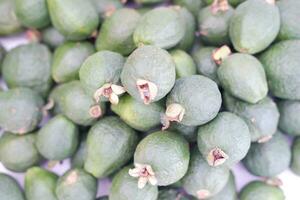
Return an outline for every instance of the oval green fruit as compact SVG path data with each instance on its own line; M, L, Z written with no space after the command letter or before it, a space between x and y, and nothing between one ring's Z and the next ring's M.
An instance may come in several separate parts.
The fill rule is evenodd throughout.
M15 1L9 0L0 0L0 35L2 35L4 36L20 32L22 29L21 24L16 15L15 8Z
M176 74L176 78L180 78L190 76L196 74L196 66L191 56L183 50L175 49L176 50L172 50L170 53L175 63Z
M5 56L6 52L5 48L0 44L0 74L2 70L1 71L2 65L2 63Z
M47 45L51 48L54 49L63 44L64 43L66 39L58 30L51 26L51 27L46 28L41 31L41 41Z
M299 157L300 153L300 140L299 138L295 138L293 142L292 149L292 158L290 167L293 172L298 175L300 175L300 155Z
M300 107L300 101L286 100L285 101L281 101L278 103L279 111L280 111L279 128L285 133L295 136L300 136L300 119L299 115Z
M54 87L51 91L48 97L48 102L53 102L53 109L52 107L51 111L54 115L63 113L62 112L62 108L63 96L65 89L63 89L68 87L68 84L62 84Z
M11 177L8 175L1 173L0 174L0 199L7 200L25 200L25 198L21 189L16 180Z
M84 163L87 156L86 138L81 138L81 141L76 151L71 158L71 164L72 168L82 168L84 167ZM84 134L86 134L85 132Z

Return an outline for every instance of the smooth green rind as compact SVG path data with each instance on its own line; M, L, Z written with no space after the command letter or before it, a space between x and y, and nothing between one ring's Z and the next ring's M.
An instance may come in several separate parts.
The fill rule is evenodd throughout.
M87 149L87 155L85 159L84 168L85 170L93 175L98 178L101 178L111 174L128 162L133 155L136 146L138 141L138 137L135 131L128 126L117 117L106 117L93 125L88 134L86 147ZM112 149L112 144L114 146Z
M3 165L8 169L15 172L23 172L27 170L29 168L33 166L38 164L41 159L41 158L37 150L35 145L36 139L36 135L35 133L24 135L19 136L6 132L0 139L0 160Z
M79 70L83 62L91 55L95 52L95 50L92 44L88 42L80 42L82 43L76 42L67 42L60 46L56 49L53 58L52 68L51 70L52 78L58 83L68 82L70 81L79 79Z
M262 51L268 47L272 43L276 37L279 31L280 27L280 15L278 7L274 4L269 3L264 0L249 0L240 4L235 11L231 21L229 30L231 41L235 49L240 52L245 53L254 54Z
M25 177L25 191L26 199L29 200L42 200L40 199L47 200L57 200L55 193L56 184L59 177L55 174L39 167L34 167L27 170Z
M56 188L56 193L58 200L94 200L96 199L97 187L97 182L95 178L83 170L79 169L72 169L68 171L60 178L59 177Z
M266 183L259 181L252 181L244 187L240 193L240 200L256 200L260 199L267 200L284 200L285 198L283 191L278 187L274 186L268 185Z
M0 106L1 110L0 117L0 127L7 131L17 134L23 134L34 130L42 118L42 107L44 103L43 99L35 92L30 89L24 88L17 88L6 91L0 91Z
M172 123L170 129L171 131L175 131L179 133L184 136L187 141L192 142L196 142L197 140L197 128L199 127L195 126L188 126L178 123Z
M137 185L138 185L138 180L135 178L131 177L128 173L130 167L126 167L117 173L113 179L112 184L109 195L109 200L157 200L158 193L158 189L157 186L153 186L149 184L146 185L143 189L139 189Z
M16 181L16 180L9 176L3 173L0 173L0 199L7 200L25 200L23 193L20 187Z
M287 141L285 137L279 132L277 132L272 139L265 143L253 143L247 155L243 161L244 165L248 170L248 171L257 176L273 177L279 174L288 168L290 163L291 157L291 150Z
M4 58L6 54L6 51L4 47L0 44L0 75L1 73L2 63Z
M96 10L98 14L101 19L105 18L107 13L118 9L122 8L123 6L122 2L119 0L91 0L91 1L96 9Z
M53 26L66 37L71 40L80 40L88 38L92 33L96 30L99 23L99 18L95 8L91 2L87 0L63 0L65 1L57 0L47 0L49 12Z
M158 186L164 186L172 184L180 180L184 176L187 171L190 157L188 142L180 135L172 132L166 131L159 131L150 134L141 141L138 145L135 152L134 157L134 163L142 164L146 164L151 166L154 172L158 182Z
M175 189L171 188L167 188L159 190L159 194L157 200L189 200L189 198L188 198L181 192Z
M190 76L196 74L196 66L191 56L183 50L175 49L176 50L172 50L170 53L175 63L176 75L177 80L179 78Z
M51 111L54 115L59 114L63 113L62 112L63 95L65 90L67 90L64 88L68 88L68 84L62 84L54 87L51 91L48 97L48 102L53 101L54 104L52 109L51 110Z
M197 16L201 7L204 5L203 0L174 0L173 3L185 7L195 16Z
M218 78L224 90L228 92L232 95L236 97L249 103L256 103L261 100L266 96L268 92L268 88L266 76L263 65L253 56L246 54L237 53L232 55L225 59L219 67L217 71Z
M84 163L87 156L86 139L82 139L79 146L77 150L71 158L71 164L72 168L82 168L84 167Z
M41 31L41 41L47 45L51 48L54 49L61 45L65 42L66 38L59 32L53 27L49 27L44 29Z
M9 35L20 32L22 29L21 25L16 15L15 8L15 4L13 0L0 0L0 35L6 36Z
M289 134L293 136L300 136L300 118L299 114L300 110L300 102L298 101L287 100L285 101L281 101L278 103L279 111L280 111L279 128L285 133Z
M49 160L62 160L67 158L73 155L76 150L78 143L78 129L76 125L68 119L62 115L57 115L49 121L38 131L36 144L37 148L41 155Z
M299 138L295 138L293 142L292 149L292 158L290 167L292 171L296 174L300 176L300 140Z
M260 56L260 60L264 66L268 81L269 88L273 95L280 98L293 100L300 99L300 78L299 80L300 72L300 67L299 69L300 61L299 53L300 47L300 40L290 40L288 41L283 41L276 44L272 46L265 52Z

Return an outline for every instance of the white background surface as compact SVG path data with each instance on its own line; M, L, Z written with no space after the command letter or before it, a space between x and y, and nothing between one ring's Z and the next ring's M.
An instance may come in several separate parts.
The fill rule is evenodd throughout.
M288 170L277 176L282 180L283 184L281 188L282 188L285 194L287 200L300 200L300 177L295 175L289 170ZM253 176L248 172L246 170L240 163L233 168L233 172L234 172L238 190L250 181L258 178ZM19 35L7 38L0 38L0 43L8 50L13 48L19 45L29 43L24 35ZM54 168L48 170L52 171L60 175L69 169L70 165L69 161L67 160L61 164L57 164ZM100 195L107 194L110 185L109 180L105 179L99 181L98 197ZM24 182L24 178L23 174L11 172L4 168L0 162L0 171L11 175L17 179L19 183L23 186ZM45 164L45 169L48 166Z

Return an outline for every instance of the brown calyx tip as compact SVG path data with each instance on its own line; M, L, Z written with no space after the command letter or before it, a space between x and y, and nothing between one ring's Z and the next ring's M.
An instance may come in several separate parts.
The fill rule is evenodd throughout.
M197 191L197 195L198 199L205 199L211 196L211 194L209 190L203 189L201 189Z
M223 164L229 157L223 150L217 147L213 149L212 149L207 156L207 161L210 166L214 166L215 167Z
M162 130L165 130L169 128L170 124L170 122L181 122L184 116L185 112L185 111L184 107L179 104L176 103L168 105L165 113L163 117L162 118L162 123L163 125Z
M136 83L136 85L140 94L141 99L143 100L144 104L148 105L149 104L156 98L158 92L158 88L155 83L146 80L140 79L138 79Z
M96 105L92 106L89 110L89 113L91 117L96 118L100 117L102 115L102 111L100 105Z
M26 34L26 38L31 42L39 42L41 39L41 34L38 30L34 29L28 29L25 34Z
M78 175L77 171L72 171L68 176L66 179L65 183L66 185L70 185L74 184L77 180L78 179Z
M271 135L268 135L264 136L260 138L259 138L257 142L260 143L265 143L272 139L273 136Z
M226 59L231 53L231 52L230 48L226 45L223 46L214 50L212 54L212 58L215 62L216 64L220 65L224 59Z
M283 185L283 184L282 180L276 177L274 178L264 178L264 182L269 185L279 187Z
M135 163L134 165L135 167L131 169L129 169L129 175L133 177L138 178L138 188L141 189L145 187L145 186L148 182L152 185L157 185L157 180L155 176L155 174L151 166L151 165Z
M210 9L211 7L211 12L214 14L218 13L220 11L224 12L228 10L229 9L229 5L228 0L214 0L213 3L212 2Z
M109 99L110 103L115 105L118 104L119 100L119 95L120 95L126 92L125 91L124 87L110 83L106 83L94 93L94 98L97 103L100 101L100 97L103 96Z

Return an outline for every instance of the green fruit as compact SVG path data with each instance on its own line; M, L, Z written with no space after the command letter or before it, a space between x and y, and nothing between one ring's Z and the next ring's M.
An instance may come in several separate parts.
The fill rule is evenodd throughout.
M273 177L279 174L288 168L290 163L291 157L291 151L288 143L284 137L280 132L277 132L272 139L265 143L253 143L248 153L243 162L246 168L253 174L257 176Z
M42 118L42 113L43 99L35 92L29 89L25 88L16 88L6 91L0 92L0 106L1 110L0 117L0 126L5 130L17 134L23 134L31 131L35 129Z
M107 117L94 124L88 133L87 142L87 155L85 159L84 168L85 170L93 175L98 178L101 178L111 174L128 162L133 155L138 139L136 132L129 127L117 117ZM112 148L112 144L114 144L114 148Z
M52 70L52 76L56 83L68 82L74 80L79 79L79 70L83 62L91 55L95 52L95 50L92 44L87 42L81 42L83 43L75 42L67 42L60 46L56 49L53 57Z
M300 58L298 52L300 49L300 40L292 40L280 42L272 46L266 52L261 55L260 59L264 67L268 79L268 83L271 93L277 97L285 99L300 99L300 78L299 80L300 72L300 67L299 69L300 62Z
M247 125L244 120L236 115L229 112L220 112L216 118L209 123L203 126L199 127L198 132L198 139L197 141L199 150L203 156L207 161L209 165L214 166L224 165L230 167L237 163L245 157L250 147L251 139L249 131Z
M83 170L79 169L72 169L68 171L60 178L59 177L56 188L56 193L58 200L95 200L97 191L97 182L95 178Z
M28 87L39 92L44 95L48 92L51 86L51 65L52 55L47 46L38 43L30 44L19 46L8 52L3 62L2 68L2 72L3 78L7 84L9 88L22 87Z
M198 148L194 148L191 154L191 158L188 171L182 180L183 184L183 187L188 194L192 195L201 199L208 198L216 194L222 190L225 186L229 178L230 173L228 168L220 166L214 167L209 166L205 160L201 155L197 149Z
M110 12L114 12L114 11L123 7L123 5L121 1L119 0L91 0L91 1L96 9L97 13L99 14L100 18L105 18L107 14L108 16Z
M96 43L96 47L98 51L104 50L108 50L117 52L123 55L128 55L136 48L133 39L133 33L140 19L140 14L136 10L132 9L125 8L115 11L113 15L105 19L105 20L101 27Z
M253 56L246 54L237 53L233 54L224 60L220 66L217 71L218 78L223 88L232 95L236 97L249 103L256 103L266 97L268 91L268 87L265 72L262 64Z
M8 169L15 172L23 172L27 170L29 168L33 166L38 164L41 158L35 146L36 139L36 135L35 133L24 135L19 136L6 132L0 139L0 160L3 165Z
M20 187L16 181L16 180L6 174L0 173L0 199L7 200L25 200L23 193Z
M48 26L50 23L50 17L48 11L47 4L46 0L15 0L16 8L16 13L19 20L24 26L34 28L42 28Z
M204 5L203 0L174 0L173 3L185 7L195 16L197 16L201 7Z
M57 200L55 193L56 181L57 183L58 176L55 174L39 167L34 167L27 170L25 177L25 189L26 199L29 200L42 200L40 199L47 200Z
M67 158L74 154L76 150L78 143L78 129L76 125L68 119L62 115L57 115L45 124L39 131L37 135L37 139L36 144L38 150L42 156L49 160L62 160Z
M85 0L63 0L65 1L57 0L47 0L50 16L54 27L66 37L71 40L80 40L85 39L88 37L96 30L99 23L99 19L96 10L93 6L92 2Z
M181 41L184 36L185 31L183 27L184 27L184 21L180 14L180 12L177 8L173 7L160 7L152 10L143 15L136 28L133 35L134 41L137 46L143 45L153 45L162 48L167 49L173 47Z
M196 66L192 58L189 54L184 51L177 49L173 50L170 53L175 63L176 74L176 78L180 78L190 76L196 74Z
M281 24L280 31L278 37L280 40L295 39L300 39L300 28L297 23L297 19L299 19L300 17L300 2L295 0L286 0L282 1L276 2L279 9L281 18Z
M170 91L174 85L175 81L176 72L175 71L175 64L170 54L166 51L157 47L153 46L144 46L135 50L128 58L124 65L123 70L121 74L121 79L122 83L129 94L134 98L146 104L157 101L161 99L167 95Z
M189 200L183 193L178 190L171 188L165 188L167 189L163 189L159 191L159 194L157 200Z
M111 110L115 113L120 116L121 119L130 126L135 129L141 131L148 131L154 128L160 124L161 113L163 113L164 109L159 103L155 102L149 105L146 105L136 100L129 95L123 95L125 96L121 97L120 102L116 105L111 105Z
M274 101L269 97L267 97L255 104L251 104L237 99L233 97L227 93L224 93L224 100L226 109L234 113L244 119L248 126L250 133L252 142L260 141L261 142L268 139L276 132L278 124L279 118L279 112L277 107Z
M293 172L298 175L300 175L300 155L299 157L300 153L300 140L299 138L295 138L293 142L292 151L292 158L290 167Z
M235 49L240 52L245 53L254 54L262 51L268 47L272 43L276 37L279 31L280 27L280 15L279 10L275 3L271 3L265 0L248 0L238 6L231 20L230 25L229 31L231 40Z
M54 104L52 109L51 110L54 115L63 113L62 112L62 107L63 97L62 99L65 90L67 89L63 89L68 87L68 86L68 84L62 84L54 87L51 91L48 97L48 101L53 103Z
M14 1L10 0L0 0L0 35L4 35L4 36L13 34L21 31L22 30L21 25L16 15L15 10L15 5Z
M157 200L158 193L158 189L157 186L147 185L142 189L141 189L137 187L138 183L137 179L136 179L132 177L128 174L129 168L130 167L126 167L117 173L113 179L112 184L109 195L109 200Z
M299 115L300 107L300 102L298 101L287 100L285 101L280 101L278 105L280 113L279 126L280 129L285 133L295 136L299 136L300 134L300 119Z
M86 139L82 139L78 147L76 152L75 152L71 158L71 164L72 168L82 168L84 167L84 163L85 159L87 156L87 150L86 143Z
M256 200L260 199L269 200L284 200L285 198L283 191L278 187L276 186L272 186L260 181L252 181L244 187L240 193L240 200Z
M51 48L54 49L61 45L65 42L66 38L59 32L53 27L49 27L44 29L41 31L41 41Z
M175 131L179 133L184 136L187 141L192 142L196 142L197 140L197 128L199 127L195 126L188 126L178 123L173 123L170 128L171 131Z
M188 142L181 136L172 132L166 131L159 131L150 134L141 141L138 145L135 152L134 157L134 161L135 165L139 164L144 165L148 165L152 168L154 173L157 180L157 185L164 186L172 184L180 180L184 176L187 171L189 162L189 155L190 157Z
M5 56L6 52L5 48L0 44L0 72L1 74L2 63Z

